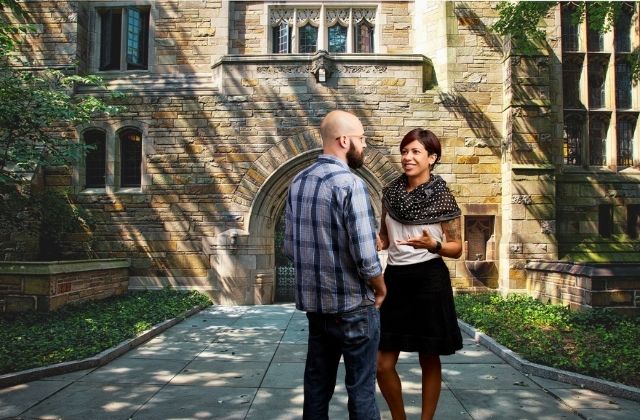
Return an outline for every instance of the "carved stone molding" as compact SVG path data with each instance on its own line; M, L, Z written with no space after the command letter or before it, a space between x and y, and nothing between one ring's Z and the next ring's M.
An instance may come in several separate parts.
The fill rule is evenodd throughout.
M350 74L357 73L385 73L387 70L387 66L375 65L338 65L335 70L339 73L346 73Z
M312 71L310 65L269 65L267 66L257 66L256 71L262 74L306 74Z

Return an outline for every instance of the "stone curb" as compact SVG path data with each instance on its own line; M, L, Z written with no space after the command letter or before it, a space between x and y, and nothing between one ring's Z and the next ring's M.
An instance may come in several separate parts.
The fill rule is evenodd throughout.
M544 378L575 385L612 396L619 397L635 401L640 401L640 388L629 386L622 384L550 367L530 362L522 358L515 352L499 344L492 338L477 330L472 326L458 319L458 323L461 330L472 337L477 342L483 345L497 355L514 368L524 373L538 376Z
M103 351L94 356L79 360L64 362L52 365L16 372L0 375L0 388L7 387L32 381L46 377L64 374L70 372L103 366L111 361L166 330L181 321L189 317L205 308L205 306L199 305L180 314L174 318L167 320L157 324L133 338L126 340L119 344Z

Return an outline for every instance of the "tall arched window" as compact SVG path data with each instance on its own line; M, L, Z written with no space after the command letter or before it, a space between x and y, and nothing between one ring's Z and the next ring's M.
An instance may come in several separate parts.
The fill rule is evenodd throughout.
M123 130L119 133L120 147L120 186L125 187L141 187L142 140L142 133L136 129L128 128Z
M617 61L616 66L616 108L627 109L632 107L632 82L631 69L628 61L622 59Z
M631 117L625 117L618 120L617 125L617 165L623 167L628 167L633 165L633 143L634 131L636 124L636 119Z
M105 188L106 159L105 155L106 151L106 134L101 130L92 129L85 132L83 136L85 145L89 146L87 153L85 156L85 187L90 188Z
M607 64L606 59L600 59L589 60L588 78L589 80L589 109L595 109L606 107L606 98L605 87Z
M580 24L574 21L572 17L577 9L575 5L571 4L564 4L561 9L562 31L562 47L564 51L579 51L579 44Z
M590 165L597 166L606 166L606 143L607 135L608 119L601 117L595 117L590 120L589 129L589 145Z
M632 3L625 3L622 7L616 18L616 21L614 29L614 35L616 52L631 52L631 20L634 13L634 8Z
M563 152L565 165L581 165L581 146L583 143L583 118L577 115L572 115L566 118L564 128L564 143Z
M567 57L563 66L563 99L565 108L577 109L584 108L580 100L580 83L582 71L582 57Z

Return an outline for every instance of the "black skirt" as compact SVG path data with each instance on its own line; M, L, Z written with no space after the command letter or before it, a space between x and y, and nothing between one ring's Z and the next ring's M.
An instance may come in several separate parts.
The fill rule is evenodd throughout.
M397 266L388 265L384 273L387 295L380 310L381 320L381 338L379 348L383 350L414 352L436 355L449 355L462 348L462 337L457 322L449 271L441 257L421 263Z

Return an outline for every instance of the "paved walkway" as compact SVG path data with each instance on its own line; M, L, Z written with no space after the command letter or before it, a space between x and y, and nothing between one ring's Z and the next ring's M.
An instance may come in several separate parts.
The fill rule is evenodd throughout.
M305 316L291 305L211 307L174 326L144 344L102 367L48 378L0 390L0 418L85 419L299 419L302 412L302 382L306 349L307 324ZM640 419L640 403L606 396L565 384L522 374L469 338L465 338L465 349L453 356L443 357L443 387L436 419ZM403 354L399 365L409 419L418 419L420 414L420 371L415 355ZM345 385L339 384L331 404L330 419L348 419ZM378 394L383 419L391 419L382 397Z

